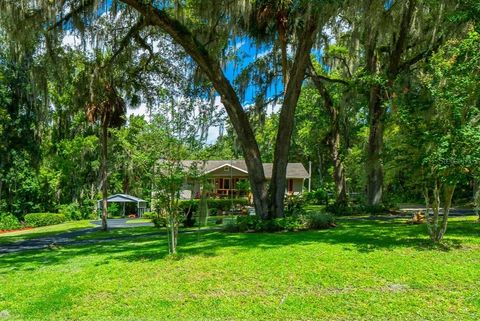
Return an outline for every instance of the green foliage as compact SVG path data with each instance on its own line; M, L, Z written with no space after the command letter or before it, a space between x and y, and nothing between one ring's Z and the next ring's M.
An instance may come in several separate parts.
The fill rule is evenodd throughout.
M123 212L121 207L119 204L115 203L108 203L108 215L111 217L118 217L122 216Z
M152 219L152 222L156 228L160 228L168 226L167 225L167 221L165 217L158 216L154 216Z
M321 205L325 204L328 200L328 192L330 191L325 188L319 188L310 192L303 192L302 196L305 202L305 204L312 205Z
M84 217L82 212L78 203L70 203L72 204L68 204L60 205L58 208L59 213L63 214L68 220L79 220L88 218L89 217Z
M335 227L335 221L333 215L318 212L314 212L296 216L291 216L269 220L263 220L256 216L237 216L236 220L228 222L225 226L225 230L229 232L245 232L249 231L260 232L296 231L310 229L314 230L317 229L325 229Z
M22 226L18 220L14 215L5 213L1 213L3 214L0 214L0 231L5 230L12 230L21 228Z
M244 206L248 206L249 204L248 199L240 198L233 199L207 199L208 207L210 211L210 215L216 215L223 211L228 211L235 207ZM180 200L179 203L180 208L187 213L188 211L197 212L199 208L200 203L200 199L195 199L191 200Z
M152 219L158 216L158 214L154 212L144 212L142 216L142 218L148 219Z
M304 213L304 207L306 203L305 200L302 195L287 195L285 198L285 207L284 211L286 216L298 216Z
M308 229L317 230L322 229L326 229L331 228L336 226L335 223L335 219L333 215L327 213L315 212L309 212L311 213L307 213L304 217L305 223L305 227Z
M43 226L59 224L67 221L67 219L64 214L48 213L31 213L25 215L25 222L26 226L33 227L39 227Z

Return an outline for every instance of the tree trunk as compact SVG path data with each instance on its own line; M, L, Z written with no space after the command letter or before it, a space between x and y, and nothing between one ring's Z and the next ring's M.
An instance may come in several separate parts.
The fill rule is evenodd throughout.
M346 181L343 163L340 153L341 141L341 137L339 119L340 112L335 106L333 99L326 87L314 69L312 63L311 68L312 78L313 82L323 99L324 104L330 118L330 121L332 128L330 132L328 142L334 166L334 171L333 176L336 189L336 204L346 204L348 201L346 191Z
M382 202L383 194L384 175L382 159L385 107L385 97L379 84L373 84L370 89L369 106L369 120L370 130L368 143L366 168L367 182L367 204L371 206L379 205ZM416 0L408 0L404 7L397 35L394 42L391 46L386 66L387 82L387 90L391 89L393 83L401 68L400 66L403 54L404 54L413 17L416 6ZM368 37L366 51L366 66L369 73L373 76L377 76L380 68L377 45L379 30L374 30L374 28L369 28L366 33Z
M107 231L108 228L107 223L108 204L107 200L108 196L107 191L107 183L108 179L107 174L107 164L108 132L108 128L106 125L102 125L101 144L101 180L102 202L102 230Z
M385 110L383 104L383 100L381 97L381 90L379 86L373 86L370 93L369 110L370 118L369 125L370 129L368 142L366 167L367 179L367 204L371 206L379 205L382 201L383 193L383 180L384 178L382 158L384 123L384 116Z
M336 204L346 205L348 202L346 190L346 181L344 169L342 160L340 154L340 133L336 125L333 131L330 145L331 151L334 167L334 179L336 190Z
M437 244L442 241L447 229L449 213L450 211L451 203L456 185L444 185L435 180L432 192L433 198L430 205L429 192L427 186L424 193L426 204L426 222L429 235L433 243ZM443 204L443 215L440 221L440 213L442 202ZM433 217L430 217L429 212L431 206L433 213Z
M223 72L219 62L210 56L209 52L181 22L170 17L168 13L142 1L136 0L121 0L126 4L134 8L145 17L149 24L160 27L165 32L171 36L174 41L184 48L186 52L198 65L212 83L219 95L227 113L241 145L248 171L256 214L263 218L268 217L268 196L266 186L266 181L259 148L252 128L249 122L248 117L241 104L237 94Z
M310 59L310 54L313 44L317 27L317 17L312 12L309 17L303 33L299 41L293 65L289 74L284 100L280 114L279 125L276 140L272 173L269 195L270 196L269 218L284 217L284 201L286 186L286 172L291 139L293 131L295 112L302 85Z
M478 218L479 222L480 220L480 182L477 180L475 180L474 183L474 209L475 213Z

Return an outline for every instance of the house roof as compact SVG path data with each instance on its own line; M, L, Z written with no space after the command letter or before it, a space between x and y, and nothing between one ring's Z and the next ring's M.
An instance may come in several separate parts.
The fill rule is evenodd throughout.
M205 161L205 166L203 161L195 160L187 160L182 162L185 167L190 167L196 164L198 168L202 170L207 174L224 167L227 166L248 174L248 170L246 164L244 160L211 160ZM302 178L304 179L309 177L309 174L305 168L302 163L288 163L287 166L286 178ZM273 163L264 163L263 166L265 175L267 179L271 179L272 173Z
M146 202L146 201L137 197L125 194L114 194L116 195L112 195L107 198L107 202L117 202L121 203L134 202Z

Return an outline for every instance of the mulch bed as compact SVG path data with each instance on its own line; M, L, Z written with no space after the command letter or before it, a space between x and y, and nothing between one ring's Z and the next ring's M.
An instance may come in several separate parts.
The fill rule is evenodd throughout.
M33 229L33 227L25 227L23 228L11 230L0 230L0 234L12 232L27 230Z

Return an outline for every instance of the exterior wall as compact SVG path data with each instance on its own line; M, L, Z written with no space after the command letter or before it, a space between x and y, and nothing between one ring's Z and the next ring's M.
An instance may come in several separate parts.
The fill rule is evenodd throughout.
M208 174L209 177L235 177L248 178L248 174L242 171L240 171L236 169L229 166L224 166Z
M197 182L188 181L184 183L180 195L180 199L189 199L194 198L200 194L200 184ZM223 178L231 178L248 179L248 176L242 172L239 171L235 174L244 174L242 175L234 175L233 172L237 170L232 169L232 175L229 175L228 172L223 173L223 169L220 169L212 173L212 175L208 174L210 179ZM286 194L289 194L288 187L289 181L292 180L292 193L296 195L303 193L304 185L304 178L295 178L293 179L287 179L287 183ZM234 185L230 188L234 189Z
M293 193L296 194L301 194L303 191L304 183L304 179L293 179Z

